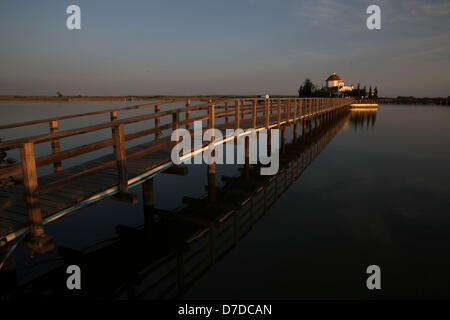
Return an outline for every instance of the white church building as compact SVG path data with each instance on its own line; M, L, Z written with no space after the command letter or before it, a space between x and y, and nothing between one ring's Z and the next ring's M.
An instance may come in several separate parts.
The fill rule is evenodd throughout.
M335 73L331 74L326 80L326 88L335 94L340 94L345 92L354 90L354 86L353 85L347 86L349 85L346 86L343 79Z

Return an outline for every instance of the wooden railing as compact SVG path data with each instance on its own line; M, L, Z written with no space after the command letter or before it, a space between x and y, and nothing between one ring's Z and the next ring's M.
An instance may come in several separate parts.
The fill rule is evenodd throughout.
M355 100L350 99L328 98L307 98L255 99L242 98L225 100L213 100L193 106L188 99L184 107L171 110L161 111L160 105L168 106L175 101L165 101L154 103L53 118L0 126L0 130L21 127L25 127L45 122L49 123L50 133L7 141L0 143L0 150L20 149L21 162L5 168L0 169L0 179L20 174L24 176L25 198L27 205L29 219L37 229L32 231L39 235L42 230L42 221L39 206L39 195L66 184L75 179L109 168L116 166L118 171L118 184L121 192L127 192L128 188L127 171L127 161L138 158L170 145L170 139L162 137L162 130L175 130L181 127L189 129L194 121L208 121L208 128L223 128L233 126L240 129L242 121L251 121L251 126L256 128L257 120L264 119L264 125L266 129L286 123L295 123L300 120L312 118L349 105ZM77 173L42 186L38 185L37 168L53 164L55 172L62 170L62 161L99 150L108 147L114 147L115 159ZM77 135L99 131L105 129L111 129L111 138L98 141L65 150L60 150L60 140ZM108 122L62 131L59 122L63 120L109 113L110 117ZM158 142L145 149L130 154L126 153L125 142L154 134L154 140ZM154 126L137 132L125 134L125 126L154 119ZM154 107L153 112L118 120L117 112L147 108ZM35 144L50 143L52 154L37 157L35 151ZM271 116L278 115L276 124L271 123ZM170 120L167 124L161 124L162 118ZM191 118L191 112L196 112L200 114ZM223 123L219 124L216 119L224 119ZM0 204L0 210L5 207Z
M376 99L362 99L360 100L356 100L352 103L355 104L378 104L378 100Z

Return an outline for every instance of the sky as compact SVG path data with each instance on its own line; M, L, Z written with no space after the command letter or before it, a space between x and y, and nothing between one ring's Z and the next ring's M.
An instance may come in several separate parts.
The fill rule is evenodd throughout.
M412 95L419 97L450 96L450 1L430 0L392 0L388 1L324 0L301 1L297 0L153 0L149 1L77 0L0 0L0 95L55 95L57 91L65 95L128 95L161 94L186 95L209 94L294 94L306 77L321 87L329 75L335 72L343 78L346 84L377 86L380 96ZM77 4L81 10L81 30L70 30L66 28L67 6ZM381 8L381 30L370 30L366 27L367 7L374 4Z

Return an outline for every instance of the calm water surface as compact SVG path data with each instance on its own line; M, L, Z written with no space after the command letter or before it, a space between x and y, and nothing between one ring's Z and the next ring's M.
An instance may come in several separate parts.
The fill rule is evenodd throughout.
M300 178L296 180L249 233L228 253L209 270L196 280L181 297L186 299L259 298L295 299L300 298L359 298L450 297L450 148L450 108L429 106L381 106L377 113L352 112L346 116L344 127L311 164ZM105 201L46 226L47 232L55 238L55 244L80 250L116 235L116 225L138 226L143 224L142 206ZM205 166L191 166L188 177L160 175L155 178L156 208L171 210L180 206L183 196L198 197L205 193L207 179ZM59 114L84 112L103 104L88 102L47 107L38 102L40 116L35 115L38 106L28 103L0 105L1 122L24 120L20 114L26 114L33 119ZM56 251L30 259L27 252L19 248L15 255L18 283L22 284L50 271L63 263ZM380 266L382 273L382 291L373 292L366 289L366 267L373 264ZM235 175L239 172L236 166L217 166L216 184L221 185L221 175ZM152 243L163 247L165 243ZM128 259L119 255L118 260Z

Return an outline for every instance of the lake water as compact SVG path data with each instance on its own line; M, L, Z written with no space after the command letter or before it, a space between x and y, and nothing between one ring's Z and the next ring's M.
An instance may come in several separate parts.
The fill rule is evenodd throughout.
M293 182L251 230L235 247L193 281L180 297L185 299L262 298L288 299L309 298L373 298L450 297L450 260L448 256L450 241L450 108L435 106L380 105L377 112L350 112L342 117L339 132L326 146L300 177ZM117 225L136 227L144 223L143 206L105 201L45 226L47 233L53 236L57 245L80 250L90 247L101 248L115 243ZM189 165L189 176L158 175L155 179L155 207L171 211L181 206L183 196L198 197L204 194L207 183L206 167L200 165ZM46 103L0 103L1 124L64 114L91 111L95 108L122 106L118 102ZM16 273L19 287L41 276L50 274L64 263L56 251L30 259L27 252L19 248L15 255ZM111 247L117 254L110 264L120 263L127 267L124 273L131 274L143 265L143 261L136 262L136 256L172 246L170 238L160 236L147 247L143 241L136 242L140 246ZM381 290L369 291L366 287L366 267L377 264L381 269ZM218 165L216 177L217 186L223 185L221 175L232 176L239 174L239 167ZM172 225L156 222L153 227L166 230L160 234L183 233L179 225L170 229ZM157 279L165 271L160 269L149 273ZM0 136L7 139L17 136L17 132ZM149 298L154 295L142 293L142 298Z

